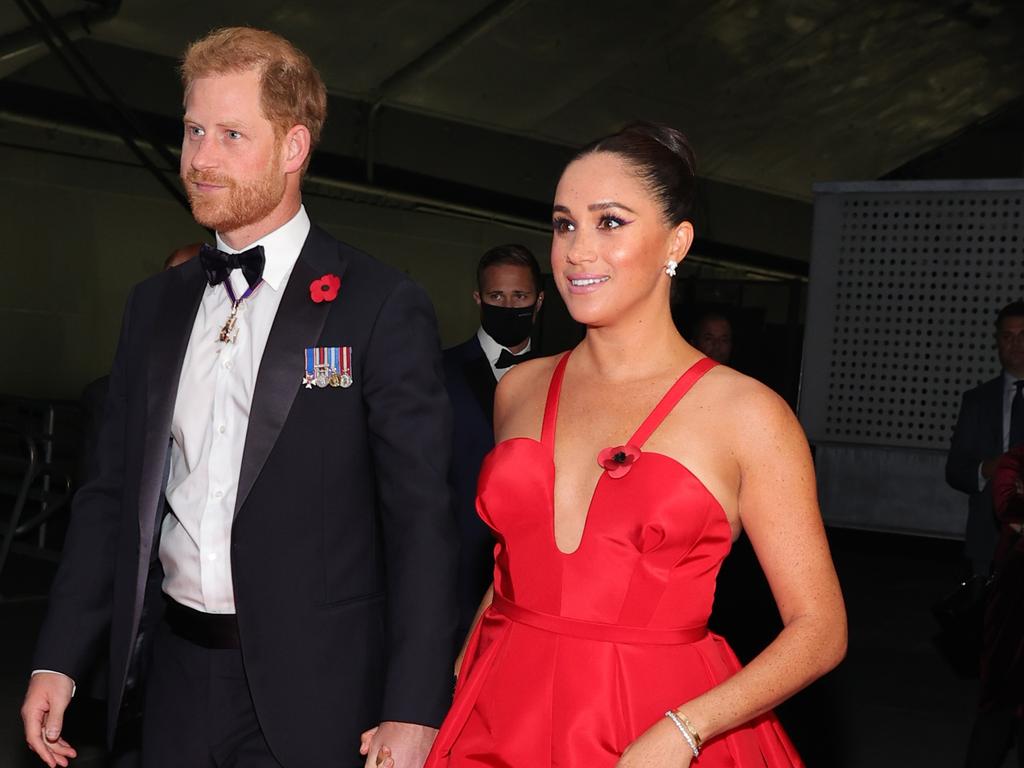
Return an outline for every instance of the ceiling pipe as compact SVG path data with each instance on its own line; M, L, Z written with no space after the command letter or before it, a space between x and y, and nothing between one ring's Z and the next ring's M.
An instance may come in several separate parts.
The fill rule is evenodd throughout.
M372 184L374 179L376 124L379 112L385 102L395 97L408 83L429 73L447 61L472 41L493 28L528 4L529 0L500 0L490 4L414 59L389 76L376 87L371 94L373 100L368 112L366 127L365 156L367 182Z
M123 0L90 0L88 8L70 12L55 18L54 22L68 35L79 33L92 35L92 26L117 16ZM0 63L16 57L44 45L31 24L25 28L0 36Z
M370 183L310 174L304 180L304 187L309 194L327 196L328 189L369 198L380 204L394 205L428 215L442 216L487 222L541 234L550 233L550 222L533 219L483 207L463 204L433 196L386 188ZM806 266L792 260L738 248L725 247L698 237L693 250L687 257L687 262L719 267L727 267L754 276L779 280L793 280L806 283L808 278ZM0 122L4 121L114 144L122 144L120 137L110 132L79 126L60 121L35 117L0 109ZM181 149L167 146L167 151L176 155ZM140 141L141 146L150 146Z
M80 88L95 112L122 140L142 164L178 203L190 211L190 204L181 190L166 178L165 173L155 165L139 144L134 133L146 140L146 133L131 113L81 54L48 12L41 0L14 0L15 4L20 8L34 30ZM149 143L173 170L176 164L174 159L160 143L150 139ZM94 90L95 84L109 96L113 113L101 102ZM86 74L93 79L93 85L89 82Z
M346 193L369 199L356 202L394 206L424 214L487 222L540 234L550 234L550 222L475 205L469 205L431 195L386 188L372 183L311 174L304 179L305 193L332 198L331 189L341 194L343 200ZM807 265L792 259L721 244L698 237L688 258L688 262L733 269L753 276L778 280L793 280L803 283L808 281ZM108 130L88 128L62 121L37 117L0 109L0 120L112 144L123 144L121 137ZM180 147L166 146L165 150L175 156L180 152ZM81 159L104 160L80 154ZM140 146L152 148L146 141L138 141Z
M125 123L137 137L147 138L149 131L133 112L121 99L115 89L111 87L91 63L89 59L80 52L75 44L57 24L55 19L49 14L41 0L28 0L47 29L51 30L62 50L68 52L78 68L106 97ZM169 153L163 145L157 142L150 142L153 148L165 163L175 171L178 167L178 160Z

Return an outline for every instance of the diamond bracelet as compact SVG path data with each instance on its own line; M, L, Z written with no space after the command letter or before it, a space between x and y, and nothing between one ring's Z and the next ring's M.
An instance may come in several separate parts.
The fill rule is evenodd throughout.
M665 716L670 719L680 732L690 748L694 758L698 758L700 751L698 743L698 738L695 733L691 732L691 728L686 725L676 712L672 710L665 711Z

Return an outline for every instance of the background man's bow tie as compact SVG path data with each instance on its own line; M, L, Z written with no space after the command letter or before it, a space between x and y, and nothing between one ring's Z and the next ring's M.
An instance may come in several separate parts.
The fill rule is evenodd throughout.
M200 249L199 258L210 285L215 286L226 280L232 270L240 268L249 286L254 286L261 279L265 263L265 254L262 246L257 246L240 253L227 253L205 243Z
M533 357L532 352L528 351L518 355L513 354L508 350L503 348L497 361L494 366L499 369L507 368L530 359Z

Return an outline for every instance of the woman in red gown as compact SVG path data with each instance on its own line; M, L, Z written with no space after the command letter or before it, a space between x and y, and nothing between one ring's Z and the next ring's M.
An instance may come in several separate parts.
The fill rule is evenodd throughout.
M694 157L683 135L666 127L638 123L581 151L563 172L554 199L552 257L553 278L573 317L588 327L585 340L569 354L523 363L502 378L495 402L496 447L482 465L477 510L497 536L495 576L460 660L454 701L426 763L430 768L685 767L696 755L702 768L787 768L803 764L770 709L836 665L846 650L845 612L818 510L813 469L804 435L787 404L760 383L705 358L680 337L669 314L671 276L693 242ZM706 631L719 566L742 529L746 530L770 583L785 626L776 640L743 669L724 639ZM401 756L380 749L369 731L363 741L369 764L404 767Z
M1008 747L1016 740L1017 766L1024 766L1024 445L1017 445L1000 456L991 482L995 515L1002 525L995 551L993 575L984 621L979 709L972 729L965 768L998 768L1003 765Z

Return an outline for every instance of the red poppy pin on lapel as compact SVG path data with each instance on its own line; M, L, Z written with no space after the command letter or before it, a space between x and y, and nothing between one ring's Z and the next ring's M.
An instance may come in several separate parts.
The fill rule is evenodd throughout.
M314 303L331 302L336 298L341 284L341 279L337 275L331 274L326 274L310 283L310 297Z

